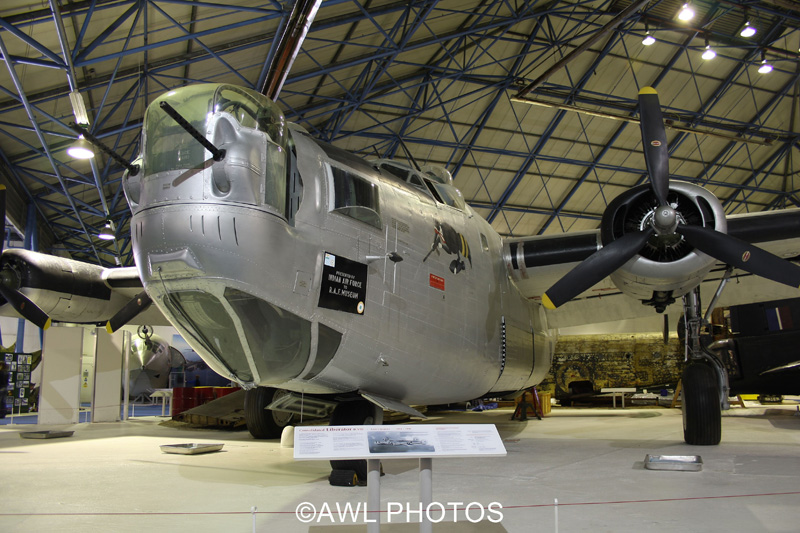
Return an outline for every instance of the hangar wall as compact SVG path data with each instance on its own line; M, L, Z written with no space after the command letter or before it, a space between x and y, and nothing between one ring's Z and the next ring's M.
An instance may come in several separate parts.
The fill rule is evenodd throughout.
M594 390L599 390L604 387L645 387L668 383L677 383L682 369L684 354L682 346L675 335L670 337L668 344L664 344L662 334L652 334L630 335L578 335L560 336L556 345L551 371L538 388L559 398L568 392L570 382L587 380L592 382Z

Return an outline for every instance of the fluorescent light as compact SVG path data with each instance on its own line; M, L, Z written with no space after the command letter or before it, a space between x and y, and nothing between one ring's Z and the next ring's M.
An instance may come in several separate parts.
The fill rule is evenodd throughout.
M67 153L72 157L78 159L90 159L94 157L94 153L91 144L82 135L78 137L77 141L67 148Z
M648 32L647 32L645 37L642 41L643 46L649 46L655 43L656 39Z
M70 101L72 106L76 123L85 126L89 124L88 116L83 98L81 93L77 91L71 91L69 94Z
M710 60L716 57L716 53L707 45L701 57L705 60Z
M678 19L685 22L689 21L693 19L695 15L695 13L691 6L687 3L682 6L682 7L678 15Z

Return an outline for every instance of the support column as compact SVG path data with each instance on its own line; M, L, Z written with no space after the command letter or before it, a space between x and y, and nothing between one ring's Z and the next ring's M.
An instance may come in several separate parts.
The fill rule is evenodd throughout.
M38 423L43 425L54 424L71 424L79 422L81 361L84 329L79 327L54 326L45 331L42 355L42 381L40 390Z
M426 512L433 500L432 495L432 458L419 458L420 501L423 512L421 517L420 528L420 533L432 533L432 524L428 517ZM458 518L454 516L454 521Z
M367 509L367 533L380 533L380 459L367 459L368 472L367 477L368 494Z
M92 401L92 422L115 422L120 420L122 378L123 356L123 335L121 331L111 335L103 328L96 328L95 343L94 386Z

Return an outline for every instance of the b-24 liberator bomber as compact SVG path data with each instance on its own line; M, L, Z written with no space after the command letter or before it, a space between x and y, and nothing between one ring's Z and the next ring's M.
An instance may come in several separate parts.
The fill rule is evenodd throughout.
M379 422L383 408L419 415L412 405L443 404L483 397L511 395L539 383L549 370L557 326L635 317L663 309L683 297L689 325L691 363L684 376L684 435L691 444L716 444L720 437L720 409L727 399L724 369L700 342L700 286L719 262L741 270L798 288L800 268L779 257L800 238L799 210L727 217L714 194L697 185L669 180L666 135L657 96L649 87L640 92L642 135L650 183L630 189L609 204L599 231L505 239L467 205L445 168L413 166L392 160L369 161L315 138L286 120L274 102L257 92L228 84L203 84L174 89L151 102L144 119L141 156L130 164L123 180L132 215L130 227L136 267L109 269L22 250L6 250L2 258L2 296L16 311L42 327L53 321L106 324L111 331L132 320L152 303L214 370L246 388L247 427L257 437L275 437L302 407L332 412L333 425ZM617 294L594 299L590 288L610 280ZM131 299L120 294L134 286L142 291Z

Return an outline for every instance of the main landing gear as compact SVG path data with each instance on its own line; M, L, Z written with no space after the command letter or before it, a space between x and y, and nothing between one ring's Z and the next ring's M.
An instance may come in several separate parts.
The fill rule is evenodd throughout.
M685 443L693 445L717 445L721 439L721 410L729 408L728 398L729 386L727 370L718 357L708 349L701 335L701 328L707 321L701 314L699 287L684 296L684 317L686 329L686 358L687 364L682 375L682 412ZM730 275L730 268L722 281L709 307L709 313L713 308Z
M244 410L246 425L252 436L257 439L271 439L280 438L284 428L292 423L295 416L291 413L266 409L270 403L287 392L282 390L260 386L246 391L245 390Z
M337 404L330 418L330 426L345 425L381 425L383 420L383 410L371 402L360 398L355 400L343 401ZM353 486L358 485L363 486L367 485L367 465L366 460L330 460L332 471L329 477L329 484L339 486Z

